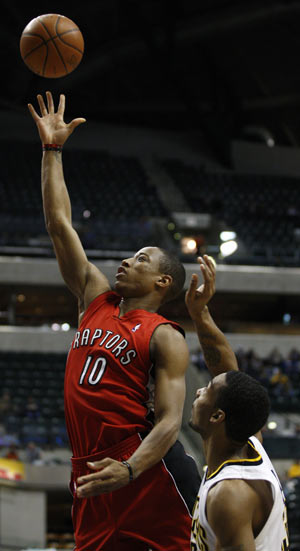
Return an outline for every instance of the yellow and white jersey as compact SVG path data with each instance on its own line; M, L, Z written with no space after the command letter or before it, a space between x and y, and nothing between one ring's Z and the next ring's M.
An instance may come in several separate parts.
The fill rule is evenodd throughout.
M206 515L206 501L209 490L220 481L231 479L263 480L268 481L271 485L273 497L273 506L267 522L255 540L256 551L288 551L288 537L286 509L284 496L279 479L271 462L264 448L256 437L251 437L248 442L257 451L257 456L253 459L229 460L225 462L213 473L209 476L205 473L199 490L197 499L194 507L193 516L191 540L191 551L215 551L217 540L215 535L208 522Z

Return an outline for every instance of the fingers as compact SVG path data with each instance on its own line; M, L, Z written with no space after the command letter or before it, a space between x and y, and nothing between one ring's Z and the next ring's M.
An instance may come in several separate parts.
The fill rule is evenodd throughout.
M87 465L90 470L93 470L97 472L92 473L82 476L77 479L77 482L79 485L84 484L95 479L103 478L102 477L102 472L104 468L110 465L111 461L112 460L110 460L105 459L101 461L91 462L87 462Z
M197 274L192 274L190 282L189 287L186 293L186 300L193 300L195 296L198 284L198 278Z
M37 94L37 98L42 118L50 113L53 114L54 112L54 104L52 95L50 92L46 92L47 104L47 108L46 106L43 98L41 94ZM41 118L38 114L34 108L32 104L28 104L28 108L34 120L36 121Z
M79 125L86 122L86 119L82 118L76 118L69 123L68 127L70 128L71 132Z
M46 94L47 99L48 109L49 114L53 114L54 112L54 105L53 98L51 92L47 91Z
M210 256L206 255L202 256L204 257L198 257L197 260L200 266L201 271L205 282L209 282L211 280L215 278L216 270L216 265L214 260Z
M38 94L37 97L38 102L40 109L41 114L42 116L46 116L48 113L46 106L44 102L44 100L41 94Z
M32 104L28 104L28 108L32 117L34 120L35 121L39 120L40 118L40 117L35 110Z
M79 498L96 496L100 493L105 493L108 486L103 480L96 479L87 483L82 486L78 487L77 490L76 494Z
M60 98L57 112L61 115L63 116L64 115L65 107L65 96L64 94L60 94Z
M96 472L82 476L77 479L77 485L78 485L76 493L79 498L89 497L112 491L128 484L128 469L121 462L108 458L103 459L103 460L91 463L87 463L89 469L97 469L97 472Z

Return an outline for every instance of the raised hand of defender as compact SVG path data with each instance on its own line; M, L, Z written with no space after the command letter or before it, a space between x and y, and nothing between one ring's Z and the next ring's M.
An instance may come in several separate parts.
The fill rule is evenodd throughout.
M54 104L52 94L46 91L47 107L43 98L40 94L37 97L41 115L37 113L32 104L28 104L28 108L37 126L42 143L63 145L70 135L79 124L85 122L85 118L78 118L74 119L68 124L64 122L65 102L65 96L61 94L57 111L55 112Z
M199 286L198 274L193 273L191 279L190 284L185 296L185 302L192 319L196 319L205 307L214 294L215 290L216 266L212 259L209 256L205 255L202 257L198 257L197 261L198 261L203 278L203 283Z

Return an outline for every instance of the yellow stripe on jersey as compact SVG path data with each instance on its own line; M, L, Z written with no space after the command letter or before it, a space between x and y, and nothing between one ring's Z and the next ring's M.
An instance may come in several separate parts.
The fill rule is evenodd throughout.
M262 457L256 449L250 440L248 440L248 445L249 445L254 449L257 454L257 458L249 459L238 459L228 460L224 462L210 475L206 477L206 480L210 480L219 473L222 468L229 464L230 465L234 464L241 465L241 464L246 465L250 464L252 465L261 464L262 460Z

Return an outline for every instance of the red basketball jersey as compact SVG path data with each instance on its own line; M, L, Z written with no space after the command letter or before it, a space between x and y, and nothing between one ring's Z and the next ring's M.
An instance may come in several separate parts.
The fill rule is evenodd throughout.
M177 329L182 331L178 325L157 314L140 309L130 311L119 318L119 304L122 297L111 291L100 295L92 301L85 313L70 348L67 361L65 379L65 412L67 429L74 458L93 454L110 447L133 434L151 429L152 425L147 416L149 412L149 381L152 364L150 357L150 340L157 325L169 323Z

